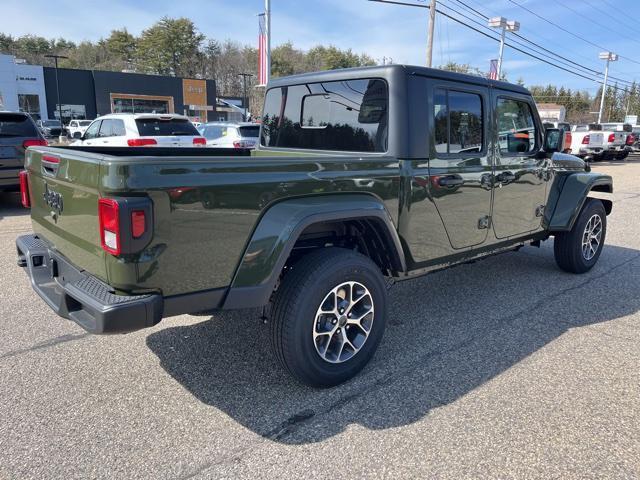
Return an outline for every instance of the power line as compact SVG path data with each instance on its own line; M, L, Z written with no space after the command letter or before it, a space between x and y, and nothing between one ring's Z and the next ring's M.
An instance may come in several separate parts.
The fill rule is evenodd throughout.
M537 43L530 40L519 33L513 32L513 35L519 38L541 50L545 51L556 57L560 58L582 69L593 73L597 75L603 75L602 72L583 65L572 60ZM454 0L484 19L488 21L489 17L461 0ZM630 81L625 79L609 75L610 78L633 86L634 81ZM515 42L520 45L525 46L520 42Z
M601 85L605 84L602 81L589 77L585 74L572 70L565 66L559 65L548 60L549 59L542 58L527 51L517 47L510 43L505 43L505 45L516 51L566 72ZM451 15L445 12L440 9L436 9L437 12L454 21L494 41L498 42L501 40L495 37L480 30L458 18ZM368 0L371 1L381 3L385 3L423 8L429 9L429 6L399 2L395 0ZM622 91L626 90L615 86L607 86L612 89ZM466 18L470 19L451 7L447 7L447 8L456 12ZM508 0L517 5L520 5L512 0ZM472 19L475 23L479 24L480 23ZM487 28L484 24L482 28Z
M602 83L597 80L590 77L585 77L590 74L586 72L578 72L564 68L566 66L561 66L548 60L548 58L544 59L522 50L509 43L505 42L505 45L524 54L566 71L582 77L591 81ZM477 21L471 18L459 11L447 5L443 5L445 7L472 22L490 31L492 30L484 24ZM599 75L602 73L583 66L561 56L560 57L576 65L581 68ZM529 48L528 46L516 40L511 39L510 42L513 41L517 44L525 48ZM496 37L491 36L492 39L499 41ZM534 52L545 56L546 54L538 52ZM554 52L547 50L551 53L555 55ZM438 12L443 13L439 9ZM539 47L545 50L544 47Z
M633 25L629 23L627 23L622 19L617 18L612 15L604 9L594 4L589 0L582 0L587 2L591 8L595 9L617 22L621 23L634 30L637 28L637 25ZM614 7L610 4L603 0L599 0L606 4L614 10L618 7Z
M581 17L594 24L616 35L621 36L627 39L635 42L640 44L637 40L622 33L621 32L612 30L610 27L590 18L578 11L573 8L566 5L562 2L557 2L557 4L566 9Z
M568 30L554 22L540 15L514 0L508 0L508 1L521 8L527 11L538 18L575 37L590 45L594 46L599 49L609 51L611 50L607 48L594 43L587 39L575 33ZM624 56L619 55L619 57L640 65L640 62L634 60Z

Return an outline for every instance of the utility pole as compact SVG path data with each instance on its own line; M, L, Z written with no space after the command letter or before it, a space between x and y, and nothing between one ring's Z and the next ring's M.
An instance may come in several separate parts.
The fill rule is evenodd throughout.
M59 117L61 127L63 127L62 111L61 106L59 85L58 74L58 59L68 59L68 56L50 54L52 55L45 55L46 58L53 58L55 62L55 73L56 85L57 101ZM63 134L63 129L61 128L59 139L61 141Z
M269 82L271 70L271 0L265 0L265 15L266 37L266 80L265 85Z
M254 75L250 73L239 73L238 75L242 77L243 79L243 102L244 112L243 119L246 123L247 119L248 106L247 89L247 77L253 77Z
M602 60L606 60L605 72L604 77L604 82L602 88L602 92L600 106L598 116L598 124L600 124L602 120L602 116L606 91L608 77L608 73L609 65L610 61L618 61L618 55L614 53L610 52L601 52L598 57Z
M499 51L499 56L496 71L497 69L496 78L498 81L500 78L503 60L504 47L505 41L506 32L515 32L519 30L520 26L519 22L512 20L508 20L503 17L493 17L488 21L488 26L494 28L501 28L501 35Z
M436 0L431 0L430 5L428 30L427 53L427 57L426 66L430 68L432 67L432 62L433 42L435 25L436 5Z
M434 34L436 7L436 0L430 0L430 6L424 5L407 3L391 0L367 0L370 1L380 3L384 3L414 7L430 9L428 29L426 63L427 67L431 67L432 65L433 38Z

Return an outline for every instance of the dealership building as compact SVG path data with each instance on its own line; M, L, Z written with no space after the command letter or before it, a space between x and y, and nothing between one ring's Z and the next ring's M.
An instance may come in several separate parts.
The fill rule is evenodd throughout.
M224 112L216 112L216 94L215 81L133 73L58 68L57 72L63 121L67 124L70 119L91 119L110 113L176 113L189 116L192 120L202 122L218 120L225 117ZM55 119L59 117L58 109L55 68L24 64L10 55L0 54L0 110L22 111L29 113L36 119Z

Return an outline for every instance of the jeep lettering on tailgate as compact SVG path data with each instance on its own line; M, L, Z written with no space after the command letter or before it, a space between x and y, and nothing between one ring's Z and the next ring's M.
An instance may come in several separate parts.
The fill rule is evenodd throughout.
M57 213L61 214L63 210L63 198L61 194L52 190L50 190L49 186L45 182L45 189L43 194L43 198L46 204L53 210Z

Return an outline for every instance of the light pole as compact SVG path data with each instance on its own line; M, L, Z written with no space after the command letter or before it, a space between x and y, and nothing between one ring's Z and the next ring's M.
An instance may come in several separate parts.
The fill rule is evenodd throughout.
M58 74L58 59L68 59L68 56L50 54L52 55L45 55L46 58L53 58L55 62L55 73L56 85L57 101L59 117L61 127L63 126L62 111L61 106L59 85ZM60 135L59 136L59 140L61 140L63 136L63 129L61 128Z
M606 61L604 80L602 88L602 92L600 106L598 116L598 124L601 123L607 84L608 77L608 73L609 65L610 61L618 61L618 55L614 53L610 52L599 52L599 58Z
M499 54L498 62L497 66L496 79L500 79L503 57L505 38L506 32L514 32L518 31L520 26L519 22L512 20L508 20L503 17L493 17L488 21L488 26L494 28L501 28L501 34Z
M253 77L254 75L250 73L239 73L238 75L242 77L243 79L243 101L244 113L243 118L246 123L247 120L248 101L247 96L247 77Z
M269 82L271 71L271 0L265 0L265 18L266 40L266 77L265 86Z

